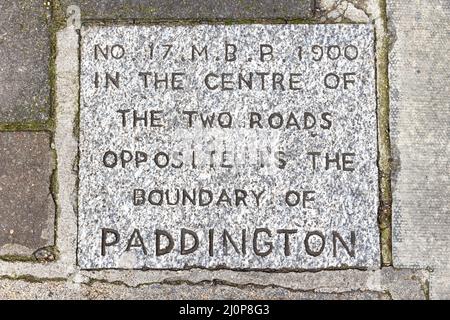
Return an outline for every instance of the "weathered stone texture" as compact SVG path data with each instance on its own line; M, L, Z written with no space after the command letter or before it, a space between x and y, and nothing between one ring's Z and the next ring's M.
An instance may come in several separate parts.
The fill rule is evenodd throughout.
M241 19L264 18L280 18L284 19L303 18L310 17L313 13L313 0L283 0L279 1L267 0L246 0L242 1L230 0L224 0L220 1L212 0L201 1L195 0L186 0L182 1L172 0L129 0L125 1L95 0L60 0L64 9L70 5L75 4L80 6L83 19L168 19L172 20L195 19Z
M366 23L370 21L368 13L372 11L370 7L373 4L377 2L377 0L350 0L346 1L338 0L316 0L316 5L318 13L318 17L321 22L326 21L341 22L344 20L356 22L364 22Z
M450 297L450 159L450 89L450 56L448 52L450 45L450 2L443 0L427 0L401 1L389 0L387 9L392 49L389 55L390 100L391 112L391 134L393 165L392 187L393 193L393 243L394 267L430 267L436 269L431 279L430 290L432 298Z
M66 280L60 278L48 279L43 282L38 278L24 280L8 278L0 279L0 299L161 299L321 299L426 299L427 289L426 282L428 278L427 272L412 270L401 270L389 268L373 271L359 271L355 270L289 273L246 272L220 271L210 272L209 275L200 270L192 270L183 276L180 272L163 272L167 275L157 278L148 278L144 280L151 271L144 272L136 271L117 271L122 274L117 278L111 274L107 278L95 278L101 274L93 271L72 275Z
M143 285L136 288L127 287L122 285L95 282L90 285L65 282L30 283L21 280L0 280L0 299L27 299L31 300L40 299L90 299L116 299L145 300L149 299L166 300L200 300L245 299L256 300L260 299L277 300L384 300L390 299L389 294L384 292L365 291L359 292L325 293L305 291L294 291L276 287L262 288L251 285L236 287L224 285L206 284L191 285L183 284L174 285L164 284Z
M14 0L16 1L0 1L0 123L7 123L35 121L44 121L48 119L50 107L49 62L51 49L49 28L50 10L44 6L44 1Z
M50 190L50 178L53 166L52 153L50 146L50 134L42 132L1 132L0 138L0 255L30 256L37 249L53 244L54 232L54 204Z

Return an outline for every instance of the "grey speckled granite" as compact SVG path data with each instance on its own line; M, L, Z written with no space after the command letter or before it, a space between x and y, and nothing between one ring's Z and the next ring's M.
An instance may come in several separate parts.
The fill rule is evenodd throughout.
M281 18L285 19L302 18L307 18L313 15L313 0L307 0L223 0L219 1L215 0L129 0L120 1L102 0L61 0L62 7L66 10L67 6L75 4L80 6L83 19L169 19L173 20L192 19L242 19Z
M375 84L373 28L369 25L250 25L216 26L91 27L82 29L79 222L78 264L83 268L152 268L221 267L245 269L308 269L350 267L379 268L380 258L377 220L378 198ZM326 167L326 153L331 160L338 154L340 171L332 160ZM185 111L195 111L191 128ZM311 152L320 153L313 164ZM139 120L147 111L147 122Z

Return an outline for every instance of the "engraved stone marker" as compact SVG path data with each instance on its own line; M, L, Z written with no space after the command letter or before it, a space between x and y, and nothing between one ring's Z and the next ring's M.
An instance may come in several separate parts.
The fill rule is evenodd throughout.
M307 269L361 267L376 268L380 264L379 233L377 222L378 189L374 46L373 27L367 25L199 25L180 26L87 27L82 30L81 58L79 224L78 263L82 268L135 268L176 269L193 267L249 269Z

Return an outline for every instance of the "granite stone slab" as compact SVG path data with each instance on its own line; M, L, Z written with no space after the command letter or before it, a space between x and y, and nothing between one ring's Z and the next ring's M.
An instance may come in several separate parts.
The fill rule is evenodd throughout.
M279 1L267 0L245 0L241 1L231 0L221 0L223 1L209 0L202 1L194 0L186 0L182 1L172 0L133 0L121 1L99 0L61 0L64 9L73 4L80 6L82 19L168 19L172 20L195 19L252 19L275 18L291 19L298 18L307 18L312 16L314 0L283 0Z
M42 132L0 132L0 139L0 255L28 256L40 248L53 245L54 237L54 203L50 191L50 183L53 166L52 153L50 147L50 134Z
M81 55L80 143L78 264L83 268L186 268L190 267L258 269L378 268L380 263L379 232L377 223L378 187L374 53L374 33L371 25L199 25L195 26L103 27L86 27L82 29Z
M7 123L37 121L44 121L48 119L50 107L49 63L50 57L50 37L49 28L50 10L44 6L44 1L37 1L20 0L16 1L0 1L0 123Z

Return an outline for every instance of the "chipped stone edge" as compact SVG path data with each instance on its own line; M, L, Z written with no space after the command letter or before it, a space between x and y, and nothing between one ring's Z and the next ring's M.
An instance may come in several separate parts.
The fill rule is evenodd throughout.
M353 269L346 270L304 271L300 272L292 271L275 272L253 271L235 271L227 269L211 270L206 269L172 270L154 270L150 271L134 270L99 270L93 271L81 270L76 264L77 222L77 170L78 156L77 125L79 98L79 34L74 25L69 25L57 32L56 84L56 117L55 142L58 163L57 176L59 187L57 197L56 244L59 254L55 262L43 263L0 261L0 280L23 280L31 283L36 282L65 281L69 283L78 283L91 284L97 282L102 282L130 287L137 287L154 284L187 284L218 283L239 287L251 285L262 287L278 287L290 290L319 292L324 293L340 293L356 291L373 291L387 293L393 298L405 298L405 293L397 290L395 282L388 280L392 274L404 275L406 273L411 281L416 281L422 289L423 299L428 298L428 286L429 272L425 270L413 270L386 268L365 271ZM369 13L377 32L385 37L378 5L373 5ZM380 40L377 35L377 54Z

